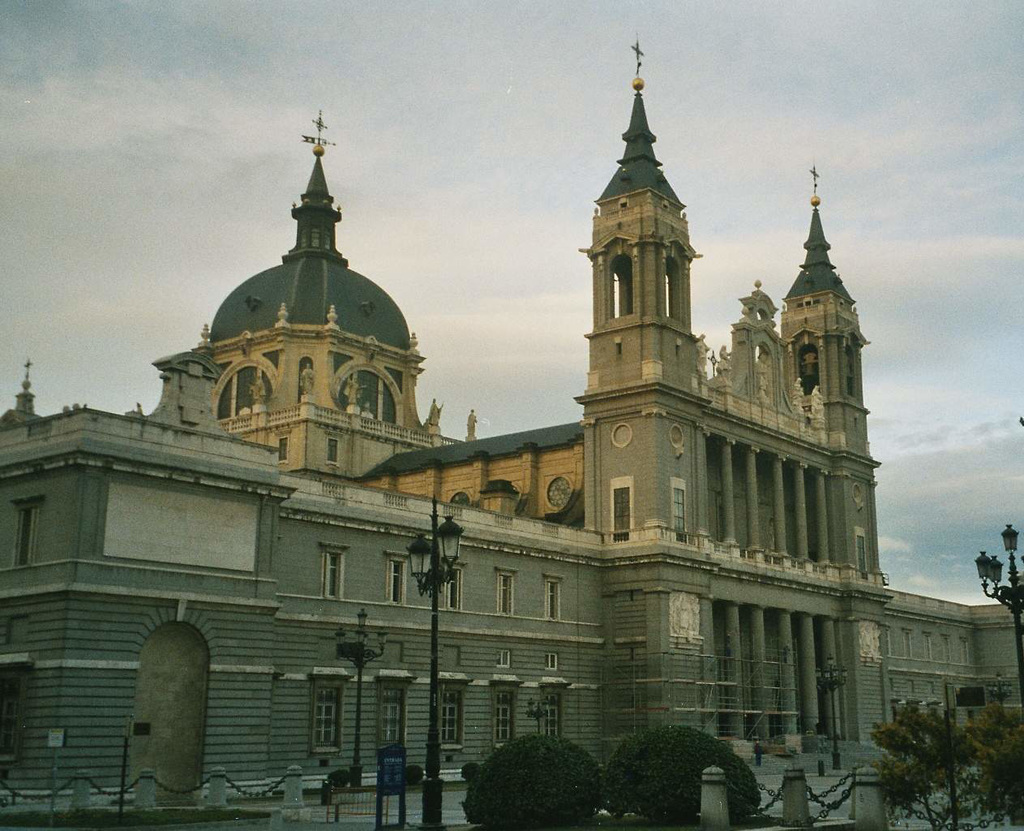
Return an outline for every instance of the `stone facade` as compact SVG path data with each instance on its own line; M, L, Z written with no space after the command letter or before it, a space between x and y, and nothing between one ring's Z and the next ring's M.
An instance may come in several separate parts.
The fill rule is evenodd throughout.
M0 775L15 788L45 788L51 774L46 730L66 728L65 768L88 768L106 785L116 781L126 721L132 716L132 771L153 765L163 785L183 788L222 765L237 782L276 778L291 764L331 768L349 763L355 725L353 668L334 657L336 629L353 627L360 609L391 636L384 654L364 674L363 751L397 739L422 763L428 708L429 615L412 579L406 546L429 527L431 498L465 528L458 577L442 598L441 717L444 768L477 761L509 737L538 730L565 735L604 758L621 735L651 723L686 723L727 738L798 743L806 733L833 733L861 743L898 701L939 698L944 684L989 683L997 671L1012 676L1009 619L1000 608L963 606L890 590L878 556L873 470L863 398L860 325L856 308L832 268L815 200L804 268L779 310L758 282L744 299L729 345L714 351L691 323L690 281L697 259L683 205L660 172L638 86L621 166L599 200L591 246L594 316L581 422L504 436L459 441L442 436L436 401L421 421L414 392L422 358L398 308L335 250L334 225L342 218L327 190L319 152L302 204L294 209L298 241L283 263L236 288L194 350L157 361L165 389L154 413L117 415L81 408L46 417L34 413L27 378L0 435ZM816 686L816 671L833 660L848 671L835 718ZM545 705L536 724L525 714L531 702Z

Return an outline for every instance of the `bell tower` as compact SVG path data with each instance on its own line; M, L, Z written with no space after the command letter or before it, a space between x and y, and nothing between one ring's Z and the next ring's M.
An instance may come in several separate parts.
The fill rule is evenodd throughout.
M622 542L641 529L674 527L679 532L697 523L692 508L685 500L686 483L696 477L695 454L682 451L704 441L698 427L701 407L707 404L706 347L691 332L690 264L698 256L690 244L685 207L666 178L652 145L657 141L648 124L643 95L644 80L636 76L629 126L622 137L626 148L617 169L596 203L591 247L581 251L591 260L593 288L593 330L588 334L590 358L586 392L576 399L584 405L586 524Z
M868 342L861 332L855 302L844 285L828 255L831 247L824 235L819 208L821 200L815 191L811 199L812 211L809 235L804 245L806 255L799 274L785 299L785 307L781 317L783 338L788 343L787 374L795 396L798 390L808 411L824 411L825 428L830 446L868 455L866 418L868 413L863 400L861 350ZM812 170L816 191L817 170Z

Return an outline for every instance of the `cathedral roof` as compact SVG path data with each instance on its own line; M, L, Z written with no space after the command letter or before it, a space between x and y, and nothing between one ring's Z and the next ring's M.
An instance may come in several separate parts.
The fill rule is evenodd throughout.
M312 172L300 205L293 207L292 214L297 224L295 248L282 257L282 264L259 273L244 282L228 295L215 314L209 337L214 342L238 336L247 330L253 332L274 328L281 305L285 305L288 324L325 325L331 305L335 307L338 325L343 331L362 337L374 336L379 342L405 350L409 348L409 330L402 311L384 290L368 278L348 268L348 261L335 249L334 226L341 220L341 213L333 204L322 165L323 147L318 144L314 150L315 160Z
M447 465L466 461L479 454L494 456L506 455L519 451L526 445L534 445L539 449L575 443L582 440L583 431L579 421L566 424L530 430L432 448L396 454L369 471L363 478L371 478L383 475L397 474L432 466L436 463Z
M624 156L619 160L620 167L604 190L598 201L604 200L642 189L651 189L682 205L661 169L661 163L656 157L652 146L656 138L649 128L642 94L638 88L635 94L629 127L622 137L626 144ZM642 89L642 83L638 77L637 81Z
M804 245L806 255L799 274L785 299L791 299L827 291L832 291L852 303L854 302L842 282L829 258L828 253L831 247L825 238L818 208L820 201L816 195L812 200L813 209L808 239Z

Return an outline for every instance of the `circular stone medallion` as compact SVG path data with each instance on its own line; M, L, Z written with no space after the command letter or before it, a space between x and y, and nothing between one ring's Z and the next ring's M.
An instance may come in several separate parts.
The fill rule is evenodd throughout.
M631 442L633 435L632 427L625 423L621 423L612 428L611 439L612 443L617 447L622 448L626 447Z
M565 477L560 476L553 479L549 484L547 490L547 499L549 504L553 507L557 509L563 508L568 502L572 492L572 488L569 482Z

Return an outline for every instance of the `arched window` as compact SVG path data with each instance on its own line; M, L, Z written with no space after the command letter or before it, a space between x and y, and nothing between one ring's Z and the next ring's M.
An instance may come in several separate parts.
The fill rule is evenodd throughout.
M218 419L230 418L239 415L243 409L251 409L259 398L263 404L270 397L271 387L268 376L263 372L252 366L246 366L235 373L223 388L218 403L217 415ZM259 373L260 384L256 385L257 373Z
M805 344L798 353L799 365L799 371L802 388L805 395L809 395L820 382L818 349L812 344Z
M848 344L845 349L846 392L848 396L856 396L856 353L854 347Z
M623 254L614 258L611 263L613 305L612 310L612 317L618 317L633 314L633 278L632 259L627 255Z
M357 402L359 414L390 423L397 423L397 411L394 397L390 389L381 377L368 370L359 370L355 376L358 387ZM338 390L338 405L344 409L348 406L351 374L341 381Z
M451 496L449 503L455 505L463 505L467 506L470 505L470 496L464 491L458 491Z
M665 316L678 320L682 320L682 295L681 274L678 262L672 257L667 257L665 261L665 273L664 284L665 296Z

